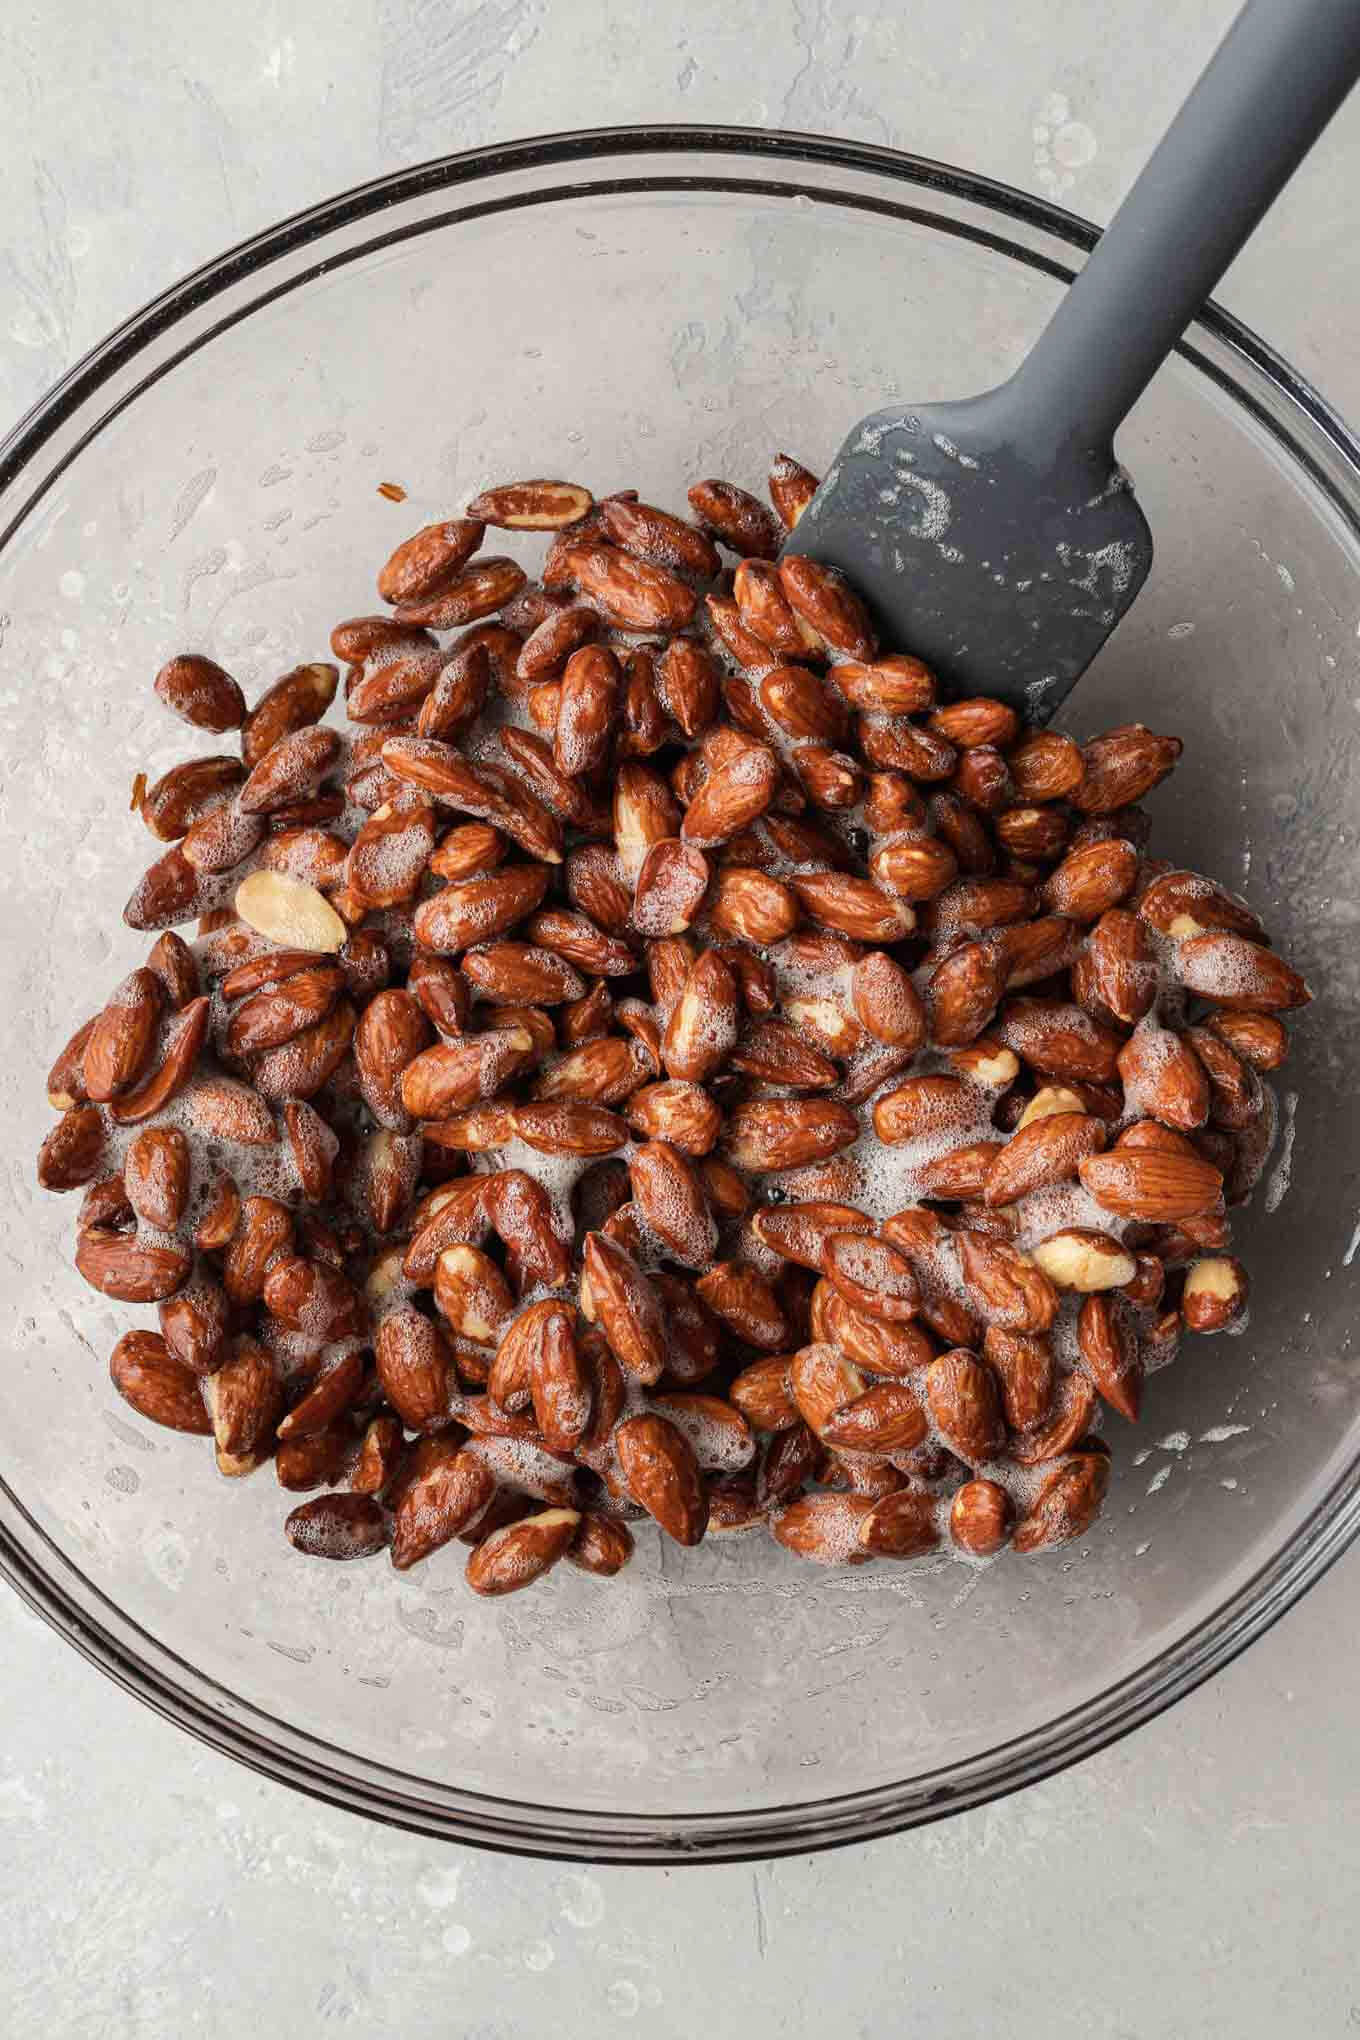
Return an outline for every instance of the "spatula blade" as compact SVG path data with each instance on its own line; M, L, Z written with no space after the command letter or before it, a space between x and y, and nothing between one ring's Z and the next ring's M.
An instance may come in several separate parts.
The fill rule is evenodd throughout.
M1152 564L1152 533L1110 449L1020 450L1004 391L969 401L884 409L853 431L784 548L839 567L869 604L886 645L918 655L936 671L945 695L988 694L1004 699L1036 723L1048 721L1134 601Z

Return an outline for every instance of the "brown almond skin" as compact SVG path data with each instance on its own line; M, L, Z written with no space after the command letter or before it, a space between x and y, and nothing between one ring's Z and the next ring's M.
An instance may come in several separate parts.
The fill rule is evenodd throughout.
M614 1432L614 1444L629 1493L673 1540L686 1547L701 1542L708 1523L708 1500L694 1449L676 1426L661 1416L643 1415L623 1421Z
M161 1001L160 980L147 968L131 972L95 1022L85 1050L83 1072L86 1095L95 1103L106 1103L132 1088L144 1073L152 1050Z
M1158 1150L1122 1148L1112 1153L1090 1157L1078 1164L1081 1181L1101 1205L1119 1215L1154 1222L1174 1221L1195 1217L1210 1210L1222 1190L1222 1173L1197 1156L1167 1153Z
M197 1376L172 1353L160 1333L131 1330L120 1339L110 1358L110 1375L116 1390L136 1412L163 1427L208 1436L213 1428L202 1399Z

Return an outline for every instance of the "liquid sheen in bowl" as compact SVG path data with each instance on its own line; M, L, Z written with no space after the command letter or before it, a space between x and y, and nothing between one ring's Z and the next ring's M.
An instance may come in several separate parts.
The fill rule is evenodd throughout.
M279 1534L288 1502L271 1480L217 1482L202 1446L140 1425L108 1385L107 1354L128 1323L70 1268L71 1205L37 1194L30 1161L49 1122L41 1081L56 1046L146 947L118 918L148 845L127 811L129 785L194 748L151 697L149 678L171 649L207 649L255 691L291 663L320 655L335 617L372 607L372 571L397 540L496 478L554 472L680 505L687 480L714 473L757 487L776 449L822 465L853 418L905 389L943 396L1002 377L1030 345L1092 237L1089 228L1016 192L904 155L806 137L675 128L558 137L458 156L350 193L232 252L146 309L71 373L0 449L0 617L5 665L0 850L10 944L0 1020L0 1074L11 1135L5 1234L13 1315L0 1391L0 1563L33 1604L117 1680L217 1747L333 1802L429 1833L534 1853L658 1861L801 1851L927 1820L1039 1778L1153 1715L1258 1635L1341 1551L1360 1523L1360 1376L1350 1352L1356 1228L1356 709L1360 606L1360 447L1315 394L1240 326L1208 313L1138 407L1121 441L1158 543L1151 583L1072 701L1064 725L1079 736L1135 716L1187 740L1171 792L1154 798L1155 850L1239 885L1318 992L1283 1077L1280 1145L1239 1237L1255 1283L1250 1326L1238 1340L1188 1341L1177 1365L1151 1381L1139 1430L1120 1425L1105 1516L1079 1545L974 1571L946 1561L836 1573L804 1567L761 1537L677 1552L646 1531L633 1566L612 1582L564 1574L507 1606L467 1595L456 1556L401 1577L382 1564L324 1569L300 1561Z

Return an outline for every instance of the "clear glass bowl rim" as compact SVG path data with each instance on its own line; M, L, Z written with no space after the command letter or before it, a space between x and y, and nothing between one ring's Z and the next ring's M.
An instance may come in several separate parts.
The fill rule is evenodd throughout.
M1283 1547L1192 1633L1137 1672L1041 1728L959 1764L857 1794L757 1810L639 1815L522 1804L443 1786L434 1801L417 1778L327 1747L230 1693L142 1631L73 1566L0 1477L0 1574L56 1631L122 1688L215 1750L327 1803L392 1826L502 1852L585 1861L649 1864L754 1859L844 1845L939 1819L1038 1782L1122 1738L1207 1680L1271 1627L1360 1535L1359 1456L1344 1468ZM118 372L218 295L341 228L409 201L502 174L582 164L596 189L609 189L607 166L630 165L626 189L775 190L758 182L759 162L859 172L961 198L996 220L1039 231L1074 250L1071 268L1019 242L972 231L1002 252L1068 282L1100 234L1090 223L1004 183L906 152L814 134L669 123L569 131L459 152L356 186L233 247L165 290L93 348L0 441L0 499L23 483L53 437L76 425ZM1228 382L1352 531L1360 537L1360 441L1313 386L1243 324L1211 302L1191 327L1270 384L1275 414L1267 415L1236 382ZM20 505L0 534L0 549L109 413L97 412ZM715 158L712 176L666 174L667 155ZM1177 351L1216 382L1224 377L1188 337ZM1327 443L1322 463L1284 426L1291 413L1304 433ZM716 160L750 159L752 183L719 172ZM639 174L637 159L659 158L652 175ZM511 208L535 201L530 192L505 202Z

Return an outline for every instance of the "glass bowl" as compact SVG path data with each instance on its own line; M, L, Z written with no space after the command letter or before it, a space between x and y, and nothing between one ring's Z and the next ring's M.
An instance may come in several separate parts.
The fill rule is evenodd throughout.
M57 1043L147 947L118 918L147 841L126 811L133 773L161 771L187 748L148 685L170 650L202 646L253 685L320 651L335 617L371 607L373 568L399 538L495 478L555 472L681 504L688 479L718 473L757 487L777 449L822 465L855 417L897 395L966 395L1004 376L1038 332L1093 237L1080 221L1016 192L927 161L810 137L675 128L569 135L468 153L365 186L233 250L150 305L73 370L9 439L0 458L4 767L0 859L9 933L0 1062L11 1148L3 1244L14 1316L0 1389L0 1557L18 1590L111 1677L214 1746L337 1805L461 1841L546 1854L656 1862L802 1851L930 1819L1029 1783L1118 1737L1186 1692L1266 1628L1342 1550L1360 1522L1360 1375L1351 1350L1357 1139L1356 865L1360 448L1315 393L1239 325L1210 310L1157 379L1120 440L1157 540L1150 585L1068 707L1077 735L1136 716L1186 737L1186 759L1156 805L1156 850L1242 887L1323 995L1298 1028L1270 1174L1239 1235L1257 1287L1245 1336L1196 1342L1150 1384L1142 1425L1120 1428L1106 1515L1078 1547L971 1571L949 1561L833 1574L798 1564L762 1537L681 1553L644 1534L634 1566L610 1584L560 1572L544 1590L489 1606L465 1592L458 1557L413 1572L304 1564L279 1534L286 1502L271 1480L217 1482L198 1442L151 1431L115 1399L105 1362L131 1315L88 1290L70 1268L72 1204L35 1192L32 1159L49 1119L41 1081Z

